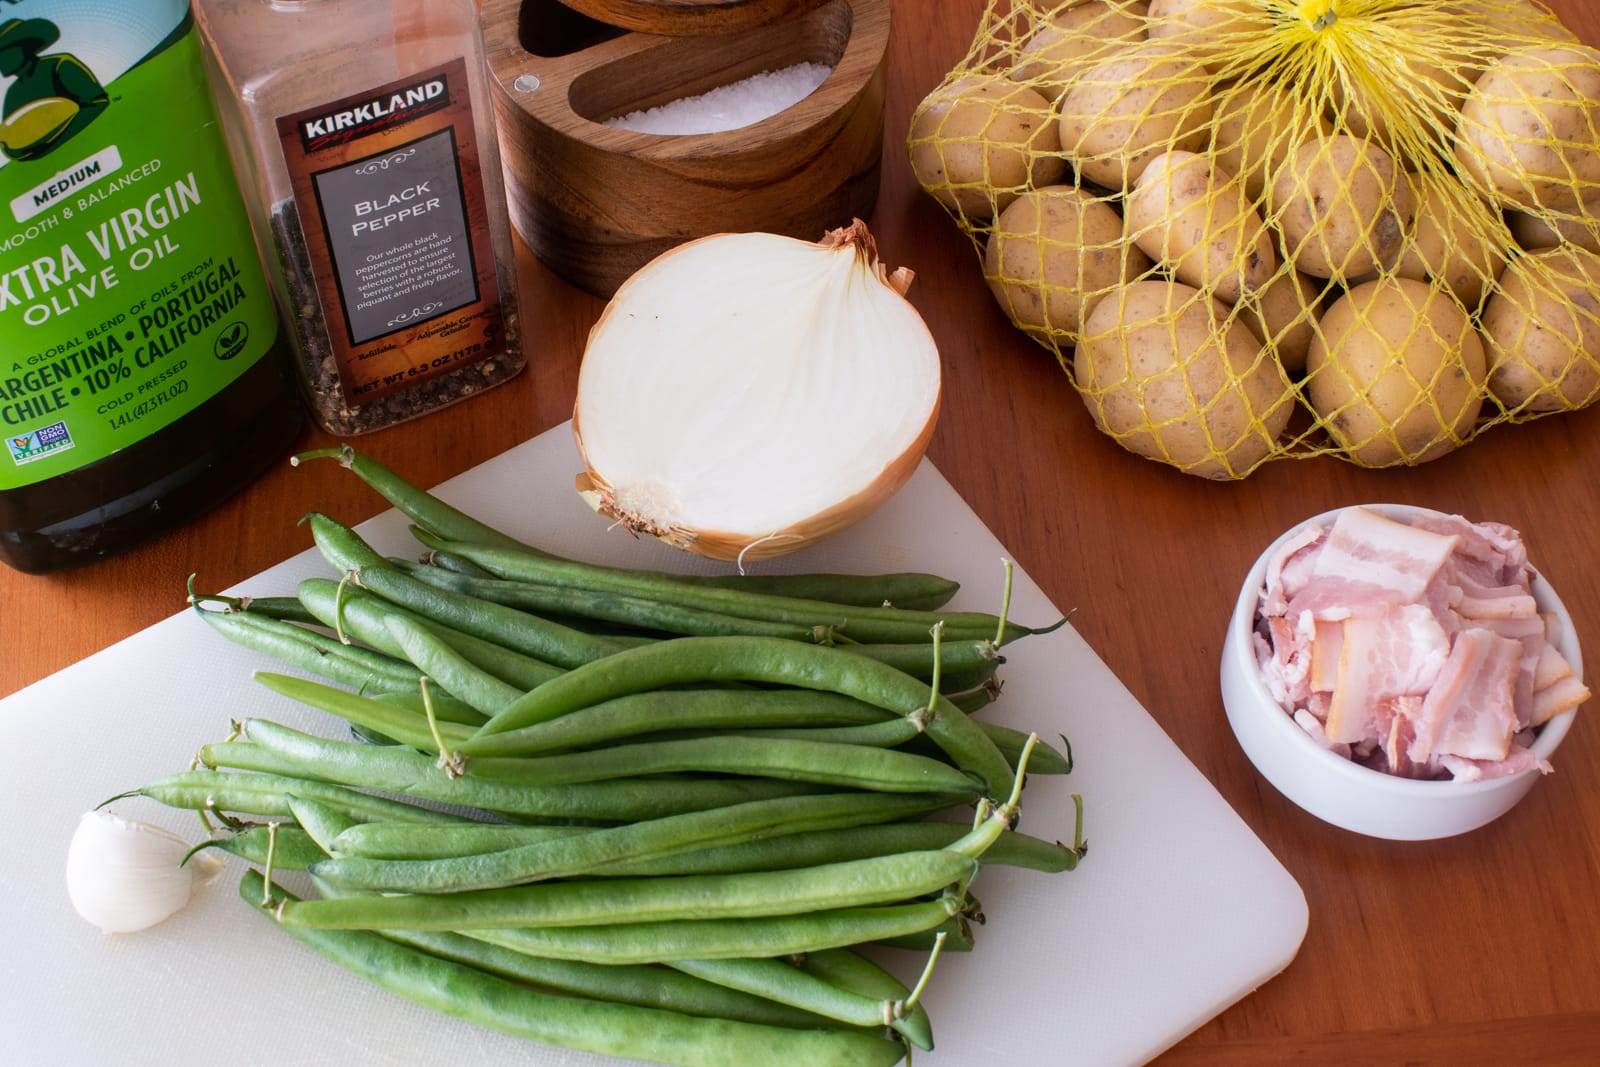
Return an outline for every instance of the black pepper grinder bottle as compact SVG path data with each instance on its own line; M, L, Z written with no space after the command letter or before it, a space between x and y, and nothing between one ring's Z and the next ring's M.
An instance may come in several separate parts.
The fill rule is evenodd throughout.
M34 573L94 560L177 524L215 505L256 475L290 445L303 420L289 368L289 351L206 83L203 46L187 0L9 0L0 7L0 439L0 561Z
M237 133L253 160L255 188L279 262L282 292L294 331L301 380L317 422L336 435L360 434L417 417L506 381L526 365L518 339L514 256L480 32L471 0L201 0L201 18L236 102Z

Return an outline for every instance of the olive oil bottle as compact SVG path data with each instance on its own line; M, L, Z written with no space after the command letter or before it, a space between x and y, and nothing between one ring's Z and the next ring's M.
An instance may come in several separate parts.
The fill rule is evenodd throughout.
M255 476L290 444L302 423L287 347L207 85L201 39L186 0L0 0L0 470L0 560L33 573L96 559L171 527L213 506Z

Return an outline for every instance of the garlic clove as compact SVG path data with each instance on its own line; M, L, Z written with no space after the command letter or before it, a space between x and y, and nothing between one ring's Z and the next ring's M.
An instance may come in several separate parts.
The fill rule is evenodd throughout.
M78 914L107 933L131 933L154 926L186 906L196 885L210 883L224 866L218 858L201 852L186 864L182 863L190 845L176 835L158 827L121 818L107 811L92 811L82 815L68 850L66 878L69 897Z

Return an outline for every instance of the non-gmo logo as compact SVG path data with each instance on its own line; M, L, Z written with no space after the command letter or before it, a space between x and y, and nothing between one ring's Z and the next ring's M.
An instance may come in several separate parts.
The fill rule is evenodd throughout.
M54 453L71 449L75 444L65 422L61 421L18 435L6 435L7 450L14 464L20 466L43 458Z
M236 320L225 325L216 338L214 344L214 353L217 359L224 361L233 359L243 351L249 336L248 326L244 322Z

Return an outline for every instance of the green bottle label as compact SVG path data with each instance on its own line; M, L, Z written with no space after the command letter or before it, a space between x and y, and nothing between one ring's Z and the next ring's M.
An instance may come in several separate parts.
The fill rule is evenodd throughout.
M206 82L199 39L186 0L105 0L62 4L57 0L0 0L0 422L0 490L20 487L77 469L147 437L197 408L243 374L274 345L279 325Z

